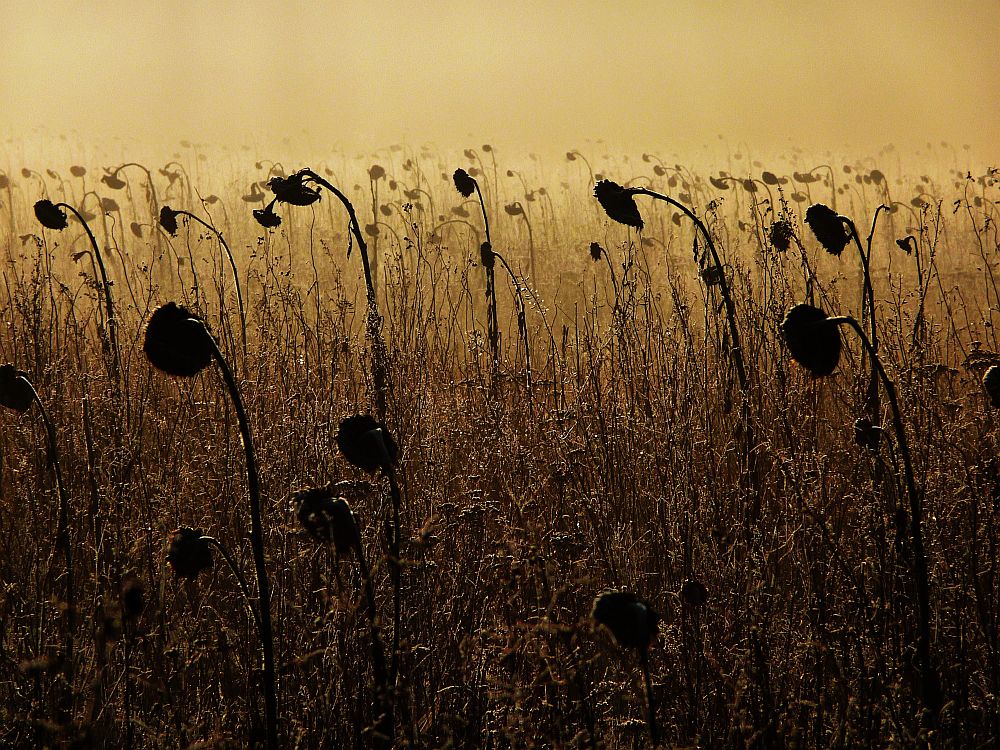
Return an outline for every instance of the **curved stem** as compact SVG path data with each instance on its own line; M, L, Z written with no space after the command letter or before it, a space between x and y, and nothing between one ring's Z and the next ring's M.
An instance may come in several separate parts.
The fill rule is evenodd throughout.
M400 645L401 636L400 632L402 615L400 540L401 528L400 514L401 506L401 495L394 469L390 466L385 469L385 473L389 481L392 502L393 522L392 536L390 540L389 559L393 591L393 629L390 674L390 683L395 686L399 673Z
M385 342L381 333L381 318L379 314L377 300L368 253L368 248L359 224L354 207L344 193L332 184L310 169L305 169L300 172L304 177L326 188L340 200L349 214L349 229L358 245L361 255L366 284L368 307L368 322L367 331L373 346L373 361L372 372L375 389L376 408L380 419L384 424L386 418L388 386L388 354Z
M57 535L57 544L62 550L66 572L66 621L67 627L66 648L67 679L72 685L76 616L74 574L72 548L69 532L69 519L68 500L59 459L55 428L42 401L30 380L22 373L17 376L29 388L34 402L38 407L46 433L48 458L51 466L59 501Z
M653 695L647 648L640 649L640 663L643 674L647 703L647 718L650 735L651 743L654 748L660 744L658 727L655 714L656 712L654 699Z
M499 364L499 338L495 284L495 274L492 265L486 265L485 269L486 277L486 290L488 305L488 332L494 368L496 370ZM487 245L488 245L492 254L493 250L489 221L483 195L477 180L472 178L480 204L483 218Z
M259 636L261 632L261 625L259 616L253 604L253 598L246 580L233 557L229 551L220 541L213 537L209 536L202 536L201 540L216 548L222 556L236 579Z
M927 712L926 721L934 723L943 701L939 679L932 663L930 649L930 621L929 576L922 536L922 499L916 487L911 457L894 385L888 376L872 344L868 339L862 327L852 316L830 317L829 322L835 325L848 325L854 329L868 353L886 392L893 418L893 424L899 450L903 460L904 476L910 507L910 529L913 548L915 585L917 589L919 615L917 653L917 660L922 682L922 699Z
M734 358L734 362L741 390L746 393L748 389L748 382L736 319L735 306L732 299L726 274L710 234L704 224L689 208L670 197L645 188L636 188L633 193L664 201L681 211L694 223L705 239L714 263L719 272L719 285L727 315Z
M277 719L278 711L272 625L270 609L270 590L267 576L263 542L263 532L261 516L261 497L257 465L248 418L233 374L215 340L202 321L192 319L192 323L201 327L203 335L210 344L213 355L221 371L235 409L245 455L251 522L251 532L250 537L258 590L258 606L262 655L267 739L270 750L277 750L278 744Z
M114 307L111 289L102 255L95 237L86 220L76 208L66 203L58 203L55 208L65 208L74 214L84 228L92 246L99 268L102 279L102 285L105 301L108 333L112 352L112 362L115 378L117 381L120 361L116 329L117 325L114 313Z
M393 745L395 725L393 707L388 680L384 649L379 626L375 596L369 567L364 553L360 534L355 526L356 536L356 552L358 568L362 581L370 625L372 666L377 690L376 725L380 733L387 737L385 744L389 748Z
M227 256L231 267L236 290L241 326L244 367L247 368L247 338L246 315L238 272L232 252L221 232L212 225L194 214L184 210L178 210L175 214L186 216L195 221L210 231L217 237Z

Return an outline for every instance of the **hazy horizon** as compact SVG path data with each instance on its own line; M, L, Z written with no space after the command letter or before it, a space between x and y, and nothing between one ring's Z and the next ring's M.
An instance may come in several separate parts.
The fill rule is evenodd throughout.
M8 39L0 49L1 125L9 138L41 129L49 134L74 133L81 142L104 137L167 145L183 139L224 144L276 144L287 138L325 148L363 149L399 142L433 142L451 148L490 143L516 148L566 150L601 138L621 149L694 149L722 138L758 150L780 150L794 145L809 149L872 154L888 143L916 149L926 142L967 144L982 158L991 158L1000 135L1000 56L995 52L996 7L975 3L896 3L872 10L867 3L631 3L627 7L589 1L569 4L434 2L419 5L346 3L320 9L305 3L167 3L138 7L112 1L89 7L80 4L15 2L7 3Z

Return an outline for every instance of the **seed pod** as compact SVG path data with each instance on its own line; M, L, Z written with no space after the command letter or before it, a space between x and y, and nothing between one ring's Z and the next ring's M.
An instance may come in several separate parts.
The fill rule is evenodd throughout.
M838 364L842 345L839 330L835 324L830 323L826 313L815 307L805 304L799 304L792 308L786 315L781 325L783 336L793 359L816 376L830 375L836 368Z
M476 182L469 174L466 170L460 168L455 170L453 176L453 180L456 188L463 197L468 198L475 192L476 186Z
M158 308L152 314L146 326L143 350L152 365L168 374L180 377L193 377L212 362L213 347L209 335L200 318L183 307L171 302Z
M8 363L0 366L0 405L18 412L23 413L29 410L34 400L33 390L30 385L13 365Z
M65 212L47 199L38 200L34 205L34 210L37 220L45 227L54 230L62 230L68 227L68 220Z
M595 599L591 615L597 623L608 628L619 645L626 648L646 649L658 632L659 615L644 602L629 592L605 591Z
M213 567L213 559L211 547L204 537L201 529L194 529L187 527L182 527L175 530L172 535L166 561L172 568L177 578L195 579L201 572Z
M992 405L997 408L1000 408L1000 366L994 365L987 370L982 379L983 385L987 393L990 397Z
M850 240L843 218L824 204L813 204L806 211L805 220L822 246L831 254L839 256Z
M601 180L595 184L594 195L611 220L642 230L644 224L634 199L634 190L627 189L610 180Z
M360 537L355 518L348 502L345 498L335 496L332 490L324 487L298 491L293 494L291 500L300 522L305 530L315 539L322 542L333 542L337 555L348 555L360 545Z

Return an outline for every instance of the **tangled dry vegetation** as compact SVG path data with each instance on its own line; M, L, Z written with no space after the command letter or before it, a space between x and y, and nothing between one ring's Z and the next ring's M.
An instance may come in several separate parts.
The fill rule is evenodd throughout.
M303 170L185 143L164 166L106 162L33 172L8 153L0 181L4 295L0 358L0 536L0 745L7 747L762 747L988 747L1000 733L1000 464L992 398L1000 404L1000 364L997 173L944 148L928 151L926 174L903 174L893 154L817 167L798 152L767 166L734 152L722 172L691 169L648 154L632 159L569 151L562 160L511 162L487 145L458 154L398 147Z

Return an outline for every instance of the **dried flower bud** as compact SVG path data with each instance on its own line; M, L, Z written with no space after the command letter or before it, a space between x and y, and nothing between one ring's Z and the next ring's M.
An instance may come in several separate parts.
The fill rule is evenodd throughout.
M770 236L771 243L777 250L785 252L789 249L791 241L794 236L794 229L791 223L785 219L780 219L772 224Z
M608 628L619 645L626 648L634 648L645 650L658 632L659 615L644 602L631 593L618 591L607 591L596 597L592 611L592 618L599 624Z
M495 266L495 254L492 250L492 245L488 242L483 242L480 247L481 257L481 262L484 268L491 271Z
M602 256L605 251L600 244L596 242L592 242L590 245L590 255L593 261L598 262L600 261Z
M273 176L268 181L268 187L275 195L278 201L292 205L303 207L308 206L320 200L320 194L318 190L304 183L306 176L302 171L287 177Z
M62 230L67 228L68 224L68 220L65 212L47 199L43 199L36 202L34 206L34 210L37 220L45 227L54 230Z
M834 211L823 204L813 204L806 211L805 220L822 246L831 254L839 256L848 243L850 238L844 223L844 219Z
M34 400L34 394L31 385L13 365L8 363L0 366L0 405L18 412L23 413L29 410Z
M273 208L275 204L276 199L271 201L264 209L253 209L252 214L255 219L263 228L270 229L277 228L281 223L281 217L274 212Z
M346 459L355 466L372 475L379 469L387 470L397 460L398 448L390 433L369 415L355 415L345 418L340 424L336 439L339 448Z
M293 493L291 500L299 520L303 527L314 539L324 542L333 542L338 555L348 555L360 545L360 537L355 518L348 502L345 498L336 496L330 488L313 488Z
M453 177L454 183L457 190L463 197L468 198L475 192L476 186L476 182L469 174L466 170L460 168L455 170Z
M984 374L982 381L984 387L991 400L992 405L997 408L1000 408L1000 366L994 364Z
M641 230L644 224L634 200L634 190L625 188L611 180L601 180L595 184L594 195L609 217L615 221Z
M830 323L826 313L815 307L805 304L799 304L792 308L786 315L781 325L783 336L793 358L815 376L823 376L831 374L837 367L841 351L841 336L836 324Z
M172 535L167 556L167 561L172 568L177 578L195 579L201 572L213 567L213 558L210 544L205 538L201 529L194 529L187 527L182 527L175 530Z
M684 602L693 606L702 606L708 601L708 593L706 588L701 582L694 580L688 580L683 585L681 591L681 596Z
M883 431L881 427L873 424L871 420L866 417L861 417L854 422L854 443L860 447L871 449L877 449Z
M161 209L159 216L159 222L162 228L172 236L175 236L178 230L178 212L172 209L165 204Z
M209 335L200 318L183 307L171 302L156 309L147 322L143 349L151 365L171 375L182 377L193 377L211 363L214 348Z

